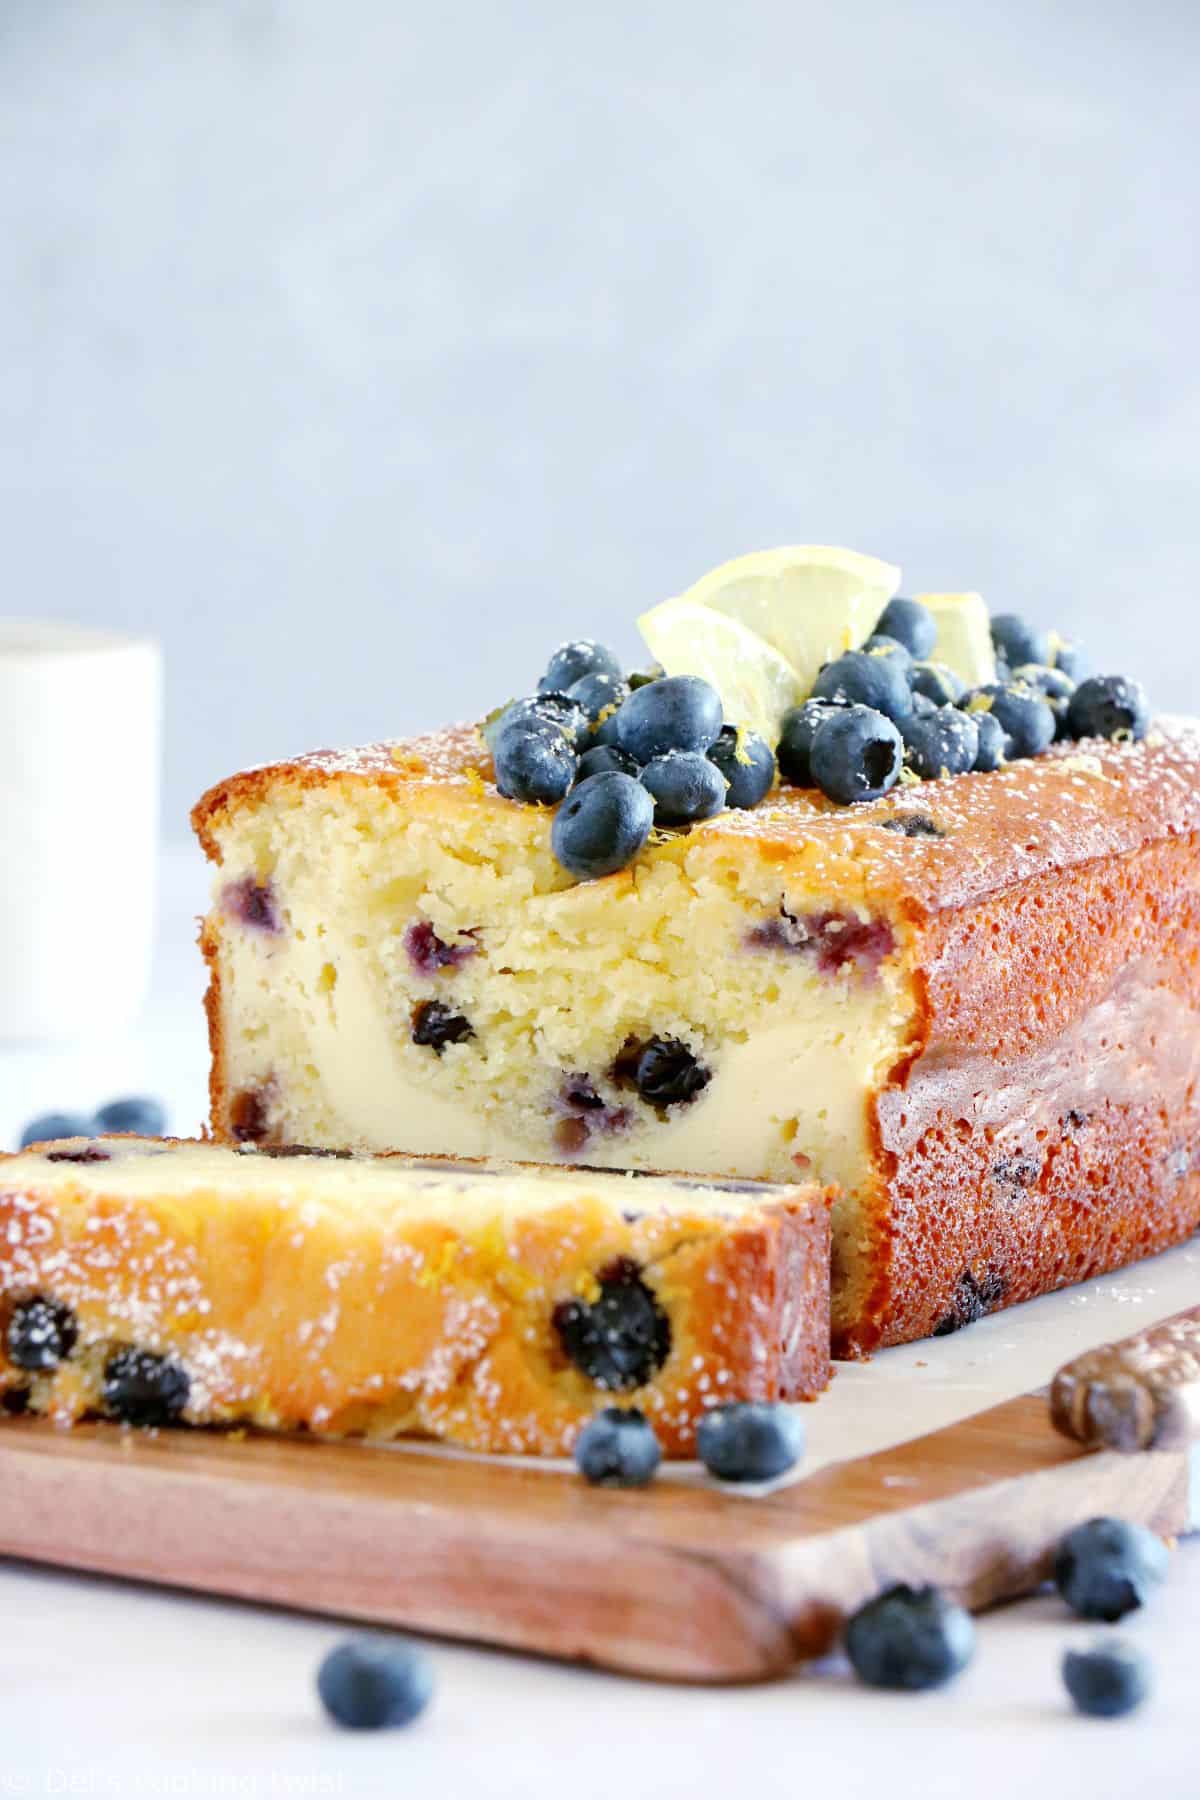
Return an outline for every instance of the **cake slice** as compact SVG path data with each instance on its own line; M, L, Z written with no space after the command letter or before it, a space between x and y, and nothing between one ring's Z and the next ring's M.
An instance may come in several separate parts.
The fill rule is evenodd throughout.
M998 771L897 787L879 801L839 808L812 789L778 789L753 811L725 811L684 833L662 834L620 873L576 884L551 854L552 812L502 797L482 740L471 727L342 754L320 753L232 777L202 799L193 818L217 876L202 941L211 971L212 1130L228 1143L333 1145L692 1172L696 1176L834 1183L833 1338L843 1355L958 1327L991 1310L1119 1265L1188 1236L1200 1217L1200 728L1179 722L1136 742L1067 743Z
M484 1452L564 1453L590 1414L615 1401L642 1409L668 1455L691 1454L697 1418L721 1401L813 1398L828 1381L828 1196L820 1189L433 1160L371 1159L120 1137L64 1140L0 1160L0 1398L6 1410L44 1412L63 1422L96 1412L141 1425L234 1423L381 1439L414 1432Z

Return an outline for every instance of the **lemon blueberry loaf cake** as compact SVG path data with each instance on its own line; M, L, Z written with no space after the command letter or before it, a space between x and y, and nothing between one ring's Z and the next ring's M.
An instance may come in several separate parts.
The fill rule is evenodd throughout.
M845 1355L939 1331L1174 1243L1200 1224L1200 854L1200 730L1185 723L1150 727L1142 690L1121 676L1081 679L1077 649L965 594L896 598L897 572L845 553L799 549L740 560L641 621L659 669L626 682L612 655L588 640L562 646L534 695L475 727L344 753L319 753L232 777L203 798L193 818L217 877L202 942L211 970L212 1128L226 1142L392 1149L835 1184L832 1309L835 1347ZM805 613L815 592L825 598L818 630Z
M828 1195L817 1189L488 1164L247 1151L179 1141L117 1137L54 1142L0 1160L0 1401L6 1410L46 1413L64 1422L94 1412L138 1425L236 1423L382 1438L414 1432L484 1451L553 1454L569 1449L583 1423L615 1400L642 1410L667 1455L690 1454L699 1417L722 1402L814 1398L828 1377Z

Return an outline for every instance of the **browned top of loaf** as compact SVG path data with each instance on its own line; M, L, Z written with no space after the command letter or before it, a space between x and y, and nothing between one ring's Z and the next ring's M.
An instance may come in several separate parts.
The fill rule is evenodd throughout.
M1055 746L1041 757L1017 762L1002 771L899 787L879 802L840 808L813 790L780 788L757 809L727 812L692 829L687 839L726 849L741 847L783 865L802 861L810 884L826 863L831 872L851 866L869 894L924 912L962 905L1048 872L1132 851L1147 842L1200 829L1200 720L1165 719L1138 745L1095 740ZM229 819L289 792L366 783L400 803L436 791L443 814L457 801L465 817L478 806L513 807L495 788L489 755L475 727L461 724L429 735L342 751L320 751L234 775L202 796L191 819L209 858L220 861L217 836ZM931 823L941 835L906 835L887 823L913 814Z

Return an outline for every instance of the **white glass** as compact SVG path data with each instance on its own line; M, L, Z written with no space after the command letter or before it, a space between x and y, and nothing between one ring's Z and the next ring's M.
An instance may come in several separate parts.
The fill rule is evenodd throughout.
M128 1025L143 1003L149 974L155 903L161 716L161 654L155 642L68 625L0 619L0 1039L72 1039Z

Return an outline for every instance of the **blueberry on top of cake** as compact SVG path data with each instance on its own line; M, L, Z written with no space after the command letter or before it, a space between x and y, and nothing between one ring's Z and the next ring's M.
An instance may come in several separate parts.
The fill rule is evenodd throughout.
M564 643L552 654L535 693L497 709L482 727L499 793L533 804L559 806L551 845L560 864L577 880L602 879L641 856L655 828L687 828L729 808L752 809L766 800L779 778L845 806L876 800L900 783L995 771L1006 763L1039 755L1053 742L1095 737L1132 742L1145 736L1149 712L1140 685L1124 676L1090 678L1076 691L1077 646L1009 611L989 617L978 594L898 597L899 572L874 560L815 546L741 557L644 617L641 629L659 659L654 675L625 679L612 652L591 638Z

